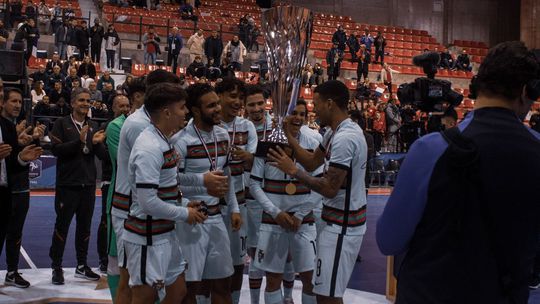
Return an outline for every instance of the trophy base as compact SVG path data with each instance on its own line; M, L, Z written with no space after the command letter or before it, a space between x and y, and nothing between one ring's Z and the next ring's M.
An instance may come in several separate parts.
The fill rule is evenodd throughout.
M265 141L259 141L257 145L257 150L256 148L255 156L263 158L266 158L268 153L270 149L277 150L276 147L278 146L285 151L290 158L292 154L292 150L288 144L284 143L280 143Z

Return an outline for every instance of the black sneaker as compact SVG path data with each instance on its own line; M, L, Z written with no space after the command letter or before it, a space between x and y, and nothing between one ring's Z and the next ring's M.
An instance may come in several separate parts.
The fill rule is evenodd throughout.
M64 283L64 279L63 272L62 268L54 268L52 274L52 284L57 285L63 285Z
M85 265L83 265L77 267L75 273L75 277L80 278L87 279L85 280L95 281L99 280L101 276L92 271L91 268Z
M5 285L8 286L14 286L20 288L28 288L31 284L23 278L17 271L11 271L6 274L5 281Z
M105 274L107 274L107 268L108 268L106 264L100 264L99 269L100 273Z
M535 276L531 278L528 285L530 289L538 289L540 286L540 276Z

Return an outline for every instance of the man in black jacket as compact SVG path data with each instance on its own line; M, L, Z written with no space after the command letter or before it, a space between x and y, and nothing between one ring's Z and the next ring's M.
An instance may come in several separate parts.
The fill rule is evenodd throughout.
M347 44L352 57L352 62L356 61L357 59L357 52L359 51L360 47L359 39L357 31L355 31L348 37L347 42Z
M220 36L218 36L218 32L217 31L213 31L211 36L206 39L205 42L205 55L206 55L208 59L212 58L214 59L213 66L218 68L221 64L221 57L223 50L223 43Z
M470 303L527 304L529 295L528 283L539 238L540 228L537 184L540 179L540 134L524 125L523 121L539 94L540 65L521 41L503 42L491 49L480 66L475 83L477 97L474 108L458 126L443 133L432 133L415 141L404 160L393 191L377 224L376 237L379 248L384 255L405 254L399 270L396 303Z
M100 62L101 52L101 48L104 35L104 28L100 23L99 19L96 18L94 21L94 26L93 26L89 29L90 39L91 45L90 43L91 51L91 58L94 63L98 63Z
M77 267L74 276L90 280L99 280L100 276L93 272L87 264L87 257L91 223L95 203L96 177L95 155L105 159L106 153L103 143L105 136L104 130L97 131L99 126L94 122L87 119L87 115L90 107L90 92L86 89L80 89L73 92L71 102L73 110L71 115L57 119L50 134L52 141L52 152L57 158L55 209L57 215L49 255L52 260L52 283L58 285L64 284L62 261L65 245L71 220L75 214L77 221L76 237Z
M183 46L183 42L182 37L177 27L173 27L172 30L167 39L167 45L168 57L167 66L171 66L172 63L172 70L175 75L178 64L178 57Z
M55 30L54 34L55 40L54 38L56 52L59 54L59 58L63 59L63 60L67 59L67 43L69 39L68 35L69 31L69 23L66 21L58 21L58 25ZM54 60L54 56L53 54L53 58Z
M29 287L30 283L23 278L18 272L19 256L22 238L22 233L30 202L29 183L29 167L25 166L21 171L10 173L10 178L12 182L11 189L11 198L12 206L9 219L6 240L6 252L7 272L5 280L5 285L23 288ZM22 108L23 102L22 93L19 89L13 88L8 88L5 93L5 98L3 102L1 116L12 123L20 134L18 142L20 146L27 146L33 142L39 147L39 139L43 137L45 130L45 126L38 123L38 126L34 128L31 126L27 127L24 120L17 124Z
M364 82L368 77L369 71L369 65L371 62L371 55L369 51L367 51L365 45L361 45L359 53L358 63L357 70L357 80L359 83L362 81L362 77L364 78Z
M379 30L376 37L374 41L375 49L375 63L378 63L379 58L381 59L380 64L381 62L381 66L384 62L384 60L385 48L387 44L386 39Z
M87 22L84 20L82 20L76 30L77 43L78 53L79 51L79 56L78 61L82 61L84 57L89 55L88 52L90 41L90 35L89 31L87 27Z
M78 43L77 38L77 27L76 29L77 21L75 20L71 20L68 24L67 28L66 37L66 41L67 49L66 47L67 58L71 58L72 57L74 53Z
M25 58L27 63L33 52L33 50L35 47L37 52L37 46L40 36L38 28L36 26L36 21L33 19L28 19L28 21L26 25L24 25L25 38L27 42L27 46Z
M339 75L341 63L343 59L343 51L341 50L336 42L334 42L333 47L329 50L328 51L326 56L327 64L327 68L328 80L336 80Z
M457 57L455 68L459 70L468 71L470 72L472 69L470 62L470 59L465 49L463 49L461 54Z
M52 57L52 60L48 62L47 62L45 71L47 75L49 75L53 73L53 69L56 65L57 66L60 68L59 72L61 72L62 64L59 53L55 52ZM47 85L47 81L45 81L46 86Z
M346 34L343 28L344 27L340 25L337 30L333 35L332 39L332 43L338 45L338 49L344 52L346 46L347 38Z

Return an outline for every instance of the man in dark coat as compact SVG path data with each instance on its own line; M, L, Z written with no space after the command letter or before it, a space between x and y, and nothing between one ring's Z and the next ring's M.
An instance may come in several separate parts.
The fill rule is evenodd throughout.
M327 68L328 80L336 80L339 75L340 70L340 66L343 59L343 50L339 49L338 44L334 41L333 47L329 50L328 51L326 56L327 64Z
M100 23L100 21L96 18L94 21L94 26L93 26L89 29L90 39L91 54L91 58L94 63L98 63L100 62L101 52L101 47L104 35L104 28Z
M177 27L173 27L172 31L167 38L167 46L168 56L167 65L170 66L172 65L172 70L175 75L178 64L178 57L183 46L183 42L182 37Z
M338 45L338 49L342 51L343 52L344 51L346 46L347 38L346 34L343 28L344 27L340 25L337 30L333 35L332 39L332 43Z
M88 56L88 52L90 41L90 34L87 27L87 21L83 20L76 30L77 43L77 47L79 52L79 56L78 61L82 61L85 56Z
M214 60L213 65L215 67L219 67L221 63L220 61L223 50L223 43L220 36L218 36L218 32L217 31L213 31L211 36L205 40L205 55L206 55L208 59L211 58L215 59Z
M347 40L347 45L351 54L352 58L352 62L356 61L358 56L357 57L357 53L360 49L360 44L358 38L357 31L354 31L349 37Z

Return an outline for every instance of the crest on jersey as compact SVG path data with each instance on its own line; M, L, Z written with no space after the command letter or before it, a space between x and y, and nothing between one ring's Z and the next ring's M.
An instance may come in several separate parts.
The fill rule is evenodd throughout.
M153 286L152 284L153 289L158 290L158 291L164 288L165 286L164 280L156 280L153 284Z
M260 264L264 258L264 251L259 249L258 251L258 255L257 257Z

